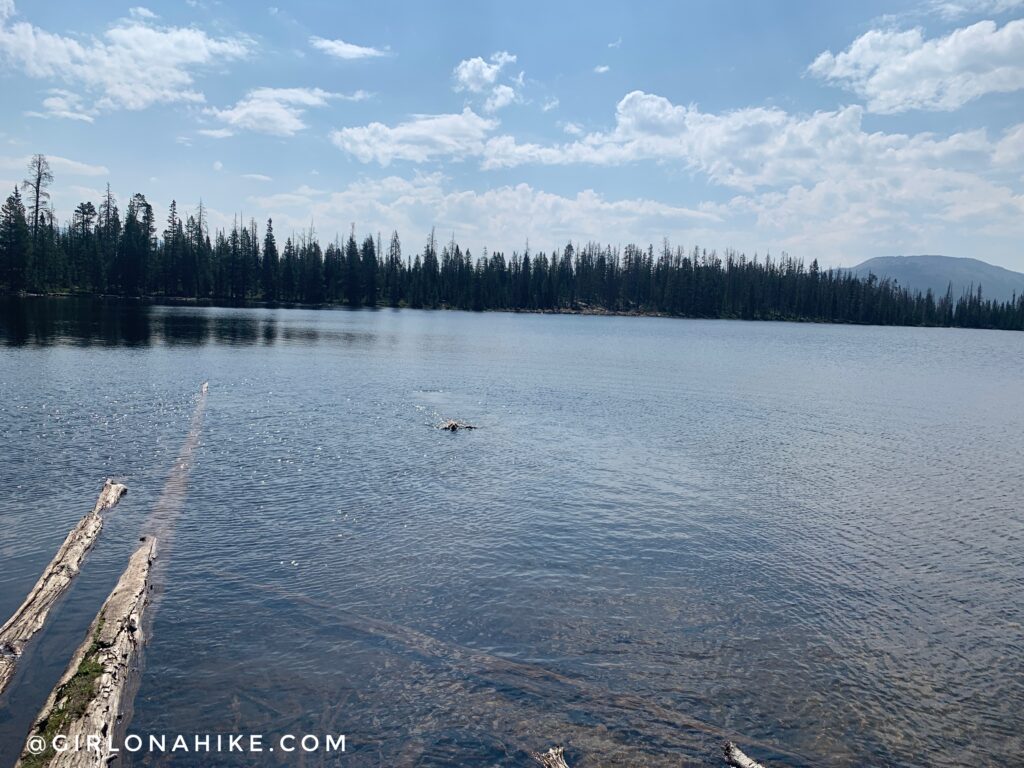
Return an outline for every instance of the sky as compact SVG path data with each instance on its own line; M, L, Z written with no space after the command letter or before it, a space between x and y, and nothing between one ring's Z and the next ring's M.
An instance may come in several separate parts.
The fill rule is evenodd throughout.
M122 204L135 192L144 193L162 218L172 199L186 212L203 202L213 226L272 217L278 238L313 227L321 239L398 231L407 252L421 248L433 226L443 242L453 236L472 251L546 251L579 242L662 244L816 259L824 266L852 265L873 256L930 253L972 257L1024 272L1024 0L909 0L905 2L557 2L243 2L239 0L143 0L147 5L36 0L0 0L0 191L14 188L31 154L46 153L54 171L53 202L60 221L83 199L97 202L108 182Z

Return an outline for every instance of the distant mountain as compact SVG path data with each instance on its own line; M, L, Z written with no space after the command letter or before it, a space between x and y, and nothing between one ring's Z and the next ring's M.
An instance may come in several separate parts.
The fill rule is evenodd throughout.
M900 285L914 291L926 292L930 287L937 299L945 294L948 286L952 283L954 300L968 288L982 286L984 297L1004 301L1011 299L1014 293L1018 296L1024 295L1024 274L998 267L976 259L951 257L938 255L914 255L910 256L877 257L869 259L858 265L844 270L862 276L872 273L881 278L887 278L898 281Z

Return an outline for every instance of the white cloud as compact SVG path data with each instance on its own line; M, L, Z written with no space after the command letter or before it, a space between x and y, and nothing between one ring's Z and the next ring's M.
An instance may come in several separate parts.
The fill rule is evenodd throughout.
M272 181L272 177L263 174L255 173L249 173L245 174L242 174L241 177L250 180L256 181L267 182Z
M57 175L61 173L76 176L104 176L110 173L106 166L85 163L55 155L46 155L47 159L53 172ZM0 168L12 170L26 170L32 156L26 156L20 157L0 157Z
M604 74L610 71L610 67L607 65L596 65L593 71L598 74Z
M521 144L511 135L494 135L499 123L466 110L460 115L422 116L392 127L379 124L342 130L331 136L337 145L365 162L478 158L483 168L507 168L524 164L557 165L585 164L610 166L646 162L677 165L703 177L709 184L736 191L728 203L702 204L697 211L720 217L725 224L704 231L726 245L757 244L753 233L772 238L769 244L834 263L840 258L857 259L876 241L906 252L947 248L951 235L965 228L997 237L1024 237L1024 195L999 179L1019 172L1024 151L1024 128L1016 126L995 142L982 129L945 135L868 132L863 128L864 107L856 106L799 116L776 108L753 107L721 113L705 113L695 106L677 105L658 95L634 91L619 100L612 130L585 133L577 126L567 127L574 139L557 145ZM507 205L524 193L505 189L500 199ZM597 223L595 233L611 232L610 227ZM645 235L656 239L662 232L656 228Z
M101 199L105 196L105 191L97 188L81 185L69 185L68 190L81 200L96 200Z
M868 133L862 127L863 108L855 106L798 117L776 108L753 107L718 114L701 112L696 106L679 106L658 95L633 90L617 104L615 128L611 131L590 133L573 142L553 145L518 144L512 136L497 136L487 141L482 158L485 168L512 167L523 164L568 165L572 164L619 165L641 161L676 162L705 175L714 184L743 190L820 179L830 166L841 165L870 167L919 162L950 164L961 158L971 162L987 157L992 150L983 132L964 132L941 140L928 133L915 135Z
M5 21L16 13L14 0L0 0L0 23Z
M503 108L514 102L518 99L518 93L511 87L503 84L496 86L484 104L484 110L488 112L494 112Z
M377 121L366 126L345 128L331 132L330 138L337 147L351 154L363 163L374 162L387 167L393 160L409 160L415 162L423 162L440 158L455 158L482 154L486 137L497 125L497 121L479 116L467 106L460 114L414 115L411 120L390 127Z
M221 139L230 137L234 135L234 131L228 128L218 128L216 129L199 129L196 133L212 138Z
M559 99L556 97L551 97L543 102L541 107L542 111L547 112L557 108L560 103Z
M222 161L218 160L211 165L213 170L218 172L223 169L223 165Z
M251 49L251 42L245 37L213 37L196 28L155 26L146 18L131 18L117 21L105 31L102 37L77 38L51 33L26 22L0 25L0 53L10 66L19 69L28 77L67 83L75 92L75 109L69 109L68 91L53 92L45 105L51 115L84 119L100 112L119 109L140 110L159 103L202 102L205 95L194 87L194 77L199 70L245 57ZM4 14L13 11L13 5L8 1Z
M993 162L999 167L1015 167L1019 169L1024 163L1024 122L1007 130L1004 136L996 145L993 155Z
M52 118L69 119L92 123L94 119L78 94L62 89L50 89L47 97L43 99L42 105L45 111L28 111L26 115L45 119Z
M915 109L952 111L988 93L1013 92L1024 88L1024 19L1007 22L1001 29L990 19L956 30L943 37L925 40L921 29L902 31L872 30L857 38L846 51L836 54L826 50L807 68L810 74L848 89L865 99L870 112L895 113Z
M152 20L158 18L158 15L148 8L140 6L136 6L129 9L130 16L137 19L146 20Z
M463 60L453 70L456 91L466 91L474 93L479 93L494 85L501 71L504 67L517 61L517 57L505 51L500 51L492 54L489 62L480 57Z
M979 15L1000 15L1024 8L1024 0L932 0L928 4L930 10L947 20L955 20L966 16Z
M561 247L570 240L587 240L605 232L618 238L648 242L651 237L692 235L696 228L716 225L717 215L642 198L610 200L589 188L573 196L557 195L522 184L481 191L450 189L443 174L437 173L404 178L361 179L334 193L301 189L282 194L249 199L272 215L278 228L307 226L312 217L319 231L326 233L346 231L353 220L360 231L372 232L398 230L408 251L420 248L419 236L435 225L439 232L454 232L463 247L470 246L478 256L485 245L492 249L521 249L527 237L536 248Z
M390 56L389 50L357 45L338 39L326 39L321 37L313 36L308 40L311 46L333 57L345 60L354 60Z
M796 116L775 108L747 108L719 114L701 112L697 107L676 105L661 96L634 91L619 101L613 130L586 134L573 141L556 145L520 144L511 136L489 137L482 153L483 168L513 167L525 163L552 165L620 165L640 162L679 163L717 186L739 190L728 204L704 206L727 220L749 219L751 230L776 237L775 243L801 254L856 257L870 247L864 238L915 253L923 247L948 250L950 237L963 230L1007 237L1024 237L1024 194L1005 183L1006 174L1019 173L1024 159L1024 126L1014 126L998 141L991 141L983 129L943 136L927 133L908 135L864 131L862 106L851 106L834 111Z
M583 135L584 131L582 127L577 123L570 121L561 124L562 129L567 135L578 136Z
M518 57L505 51L493 53L489 62L480 57L463 60L453 69L454 91L475 94L489 93L483 104L483 110L492 113L521 100L520 93L525 81L525 73L521 72L516 77L509 80L509 84L498 84L498 78L505 67L516 62Z
M279 136L292 136L307 127L302 118L307 108L326 106L331 99L361 100L369 95L362 91L349 96L328 92L318 88L258 88L252 90L232 107L224 109L210 108L206 112L231 127ZM200 132L206 135L221 136L230 134L208 130Z
M622 44L622 40L621 35L617 40L608 44L608 48L620 48Z

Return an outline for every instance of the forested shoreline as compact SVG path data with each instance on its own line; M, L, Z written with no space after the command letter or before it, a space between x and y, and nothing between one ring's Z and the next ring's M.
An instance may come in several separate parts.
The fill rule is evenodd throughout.
M889 280L820 268L816 259L809 266L790 256L751 258L727 249L721 254L694 246L690 250L663 241L660 246L573 244L547 252L483 252L477 257L454 240L440 244L432 231L414 254L404 253L397 231L384 243L379 233L357 240L355 226L344 241L336 237L323 247L313 229L288 236L280 245L269 218L261 233L255 219L211 232L203 205L185 216L173 201L160 233L153 207L140 192L129 199L123 213L108 186L103 200L80 202L67 222L60 224L48 196L53 177L45 157L37 154L30 163L28 179L8 196L0 212L0 293L62 293L246 303L372 306L490 310L652 314L685 317L986 328L1024 330L1024 296L1005 303L985 299L981 286L960 296L913 292Z

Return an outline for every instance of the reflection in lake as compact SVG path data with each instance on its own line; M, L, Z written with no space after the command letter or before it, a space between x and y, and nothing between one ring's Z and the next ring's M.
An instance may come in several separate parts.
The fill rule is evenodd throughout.
M235 345L262 343L271 344L277 339L276 320L273 314L257 319L243 310L157 305L148 302L119 299L75 298L37 298L19 299L3 296L0 300L0 341L10 346L33 345L43 346L59 343L86 346L202 345L212 341Z

